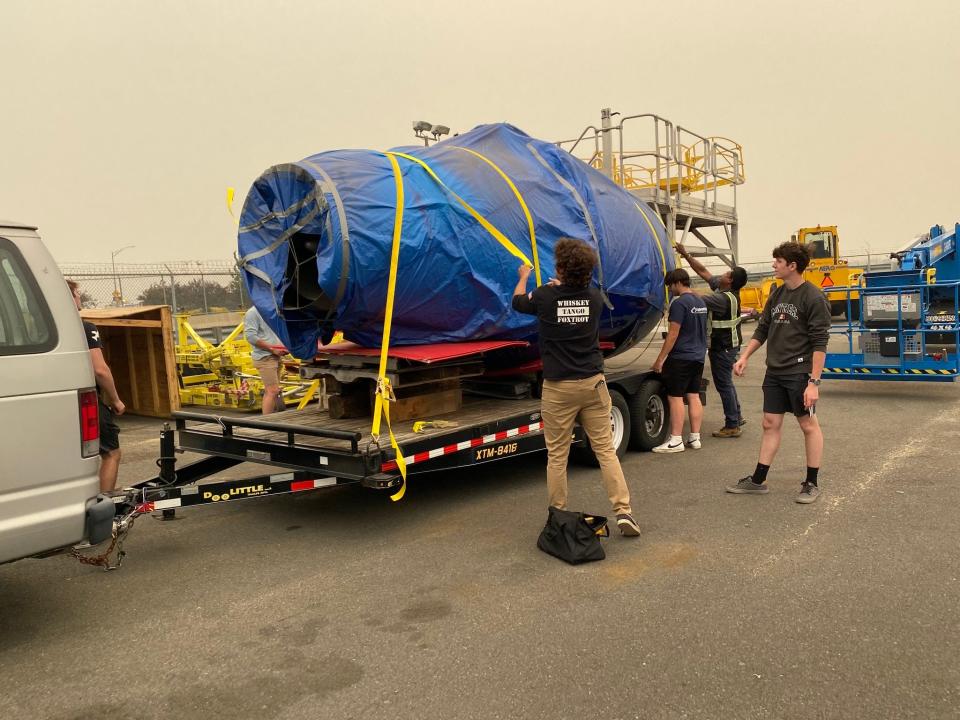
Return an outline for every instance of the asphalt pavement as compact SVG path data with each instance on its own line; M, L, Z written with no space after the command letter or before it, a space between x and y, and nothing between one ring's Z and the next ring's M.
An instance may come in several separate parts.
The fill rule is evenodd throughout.
M187 509L172 523L141 516L126 543L128 555L121 570L107 573L63 556L0 566L0 718L59 719L179 718L338 719L464 718L928 719L960 717L960 386L949 384L824 381L818 412L827 440L820 501L810 506L793 503L804 469L801 433L789 417L767 496L726 495L722 487L752 471L759 445L762 351L737 383L748 422L740 439L713 439L708 432L723 424L719 399L710 392L702 450L667 456L630 452L623 463L643 536L605 540L606 561L572 568L538 551L534 543L546 517L544 455L522 457L413 481L403 502L355 486ZM124 417L122 482L155 473L157 421ZM609 514L598 470L572 465L570 501L573 508ZM635 362L649 365L651 349Z

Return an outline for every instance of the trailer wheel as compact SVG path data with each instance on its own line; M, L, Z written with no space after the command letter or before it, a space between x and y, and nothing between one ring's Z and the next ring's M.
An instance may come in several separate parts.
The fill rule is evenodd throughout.
M630 399L630 410L632 430L631 437L631 447L647 451L665 442L669 429L669 406L666 400L663 385L658 379L650 378L642 383L639 389Z
M611 428L613 436L613 444L616 450L617 457L621 459L625 456L631 436L631 418L629 406L623 395L618 390L610 389L609 393L612 401L610 416ZM578 461L597 467L599 463L587 440L583 446L571 448L571 452Z

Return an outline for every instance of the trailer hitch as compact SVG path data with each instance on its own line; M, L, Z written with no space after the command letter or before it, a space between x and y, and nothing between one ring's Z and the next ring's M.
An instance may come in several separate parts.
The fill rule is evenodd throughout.
M118 513L114 518L110 543L104 551L95 555L88 555L81 552L82 547L73 547L70 554L82 564L103 567L104 571L110 571L120 568L126 553L123 549L123 544L137 517L148 511L146 503L136 503L137 490L129 490L126 495L115 499Z

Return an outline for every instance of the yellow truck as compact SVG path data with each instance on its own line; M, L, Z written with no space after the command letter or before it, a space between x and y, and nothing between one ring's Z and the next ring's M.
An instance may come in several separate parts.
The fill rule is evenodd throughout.
M811 261L804 273L804 279L822 288L830 302L833 315L848 315L848 291L831 291L831 288L858 287L863 268L850 267L847 260L840 257L839 236L836 226L818 226L809 228L802 228L790 238L794 242L807 245L811 253ZM775 278L767 278L758 286L744 287L741 291L741 307L761 311L771 291L778 283ZM858 290L849 291L849 316L855 319L860 317L860 300Z

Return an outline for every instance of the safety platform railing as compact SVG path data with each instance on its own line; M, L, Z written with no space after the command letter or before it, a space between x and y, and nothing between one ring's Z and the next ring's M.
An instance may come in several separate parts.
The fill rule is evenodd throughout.
M833 324L830 330L831 340L841 335L847 346L847 352L831 352L828 347L823 377L845 379L935 381L952 381L960 374L960 282L924 283L869 287L865 285L831 288L831 292L842 292L847 298L847 322ZM872 320L868 317L875 308L887 313L887 317ZM859 302L853 298L854 293L859 294Z
M614 181L626 189L650 194L653 200L664 203L679 203L682 198L700 194L705 205L716 205L719 201L717 193L720 188L732 188L734 198L728 204L736 206L736 187L745 181L742 146L728 138L702 135L655 114L647 113L622 117L617 124L612 124L613 113L605 111L603 127L589 126L576 138L557 142L558 146L579 157L592 166L607 173ZM624 130L629 127L630 138L642 133L646 138L643 149L630 149Z

